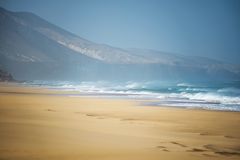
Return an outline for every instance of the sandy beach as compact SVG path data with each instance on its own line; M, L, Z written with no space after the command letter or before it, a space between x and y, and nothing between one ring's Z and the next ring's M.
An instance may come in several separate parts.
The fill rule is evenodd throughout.
M158 159L171 160L179 159L192 160L212 159L221 160L240 160L240 112L232 112L186 109L181 109L170 107L142 106L140 101L119 99L101 98L85 96L68 96L63 92L37 88L23 87L17 85L2 83L0 86L0 160L30 160L34 159L41 160L114 160L160 160Z

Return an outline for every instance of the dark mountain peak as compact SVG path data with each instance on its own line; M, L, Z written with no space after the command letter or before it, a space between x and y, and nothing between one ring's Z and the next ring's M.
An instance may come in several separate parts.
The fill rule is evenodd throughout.
M1 14L3 12L11 12L9 11L8 11L2 7L0 5L0 10Z
M7 72L1 69L0 70L0 82L7 81L15 81L10 73Z

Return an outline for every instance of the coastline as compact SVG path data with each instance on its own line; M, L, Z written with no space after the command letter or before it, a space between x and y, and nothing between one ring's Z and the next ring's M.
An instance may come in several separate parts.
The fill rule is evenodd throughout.
M64 95L74 92L50 90L44 88L19 86L16 84L0 83L0 93L0 159L104 159L173 159L239 159L240 155L240 112L219 111L195 109L182 109L174 107L163 107L145 106L139 105L139 101L122 99L100 98L88 96L81 96L73 97Z

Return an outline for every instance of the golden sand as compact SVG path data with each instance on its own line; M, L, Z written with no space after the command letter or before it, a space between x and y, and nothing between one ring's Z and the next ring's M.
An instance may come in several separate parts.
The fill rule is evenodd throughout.
M222 160L231 159L240 160L240 112L228 112L184 109L144 106L140 106L138 101L88 97L84 96L78 97L70 97L62 94L57 91L50 91L46 89L23 87L15 85L1 84L0 91L0 159L9 160L85 160L157 160L161 159L166 160L194 160L211 159Z

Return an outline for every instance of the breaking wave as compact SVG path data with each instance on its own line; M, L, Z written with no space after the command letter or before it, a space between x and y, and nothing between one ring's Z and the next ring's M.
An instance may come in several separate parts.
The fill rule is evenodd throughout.
M48 88L64 90L72 91L76 91L82 93L105 95L112 96L112 97L121 95L121 96L126 98L143 99L154 99L154 103L145 105L168 106L182 107L193 108L200 108L217 110L221 110L240 111L240 90L239 85L235 85L234 83L226 85L227 84L211 84L207 83L203 84L179 83L171 83L155 81L147 82L135 82L115 83L103 81L93 82L83 82L43 81L34 81L24 83L28 85L39 86L43 86Z

